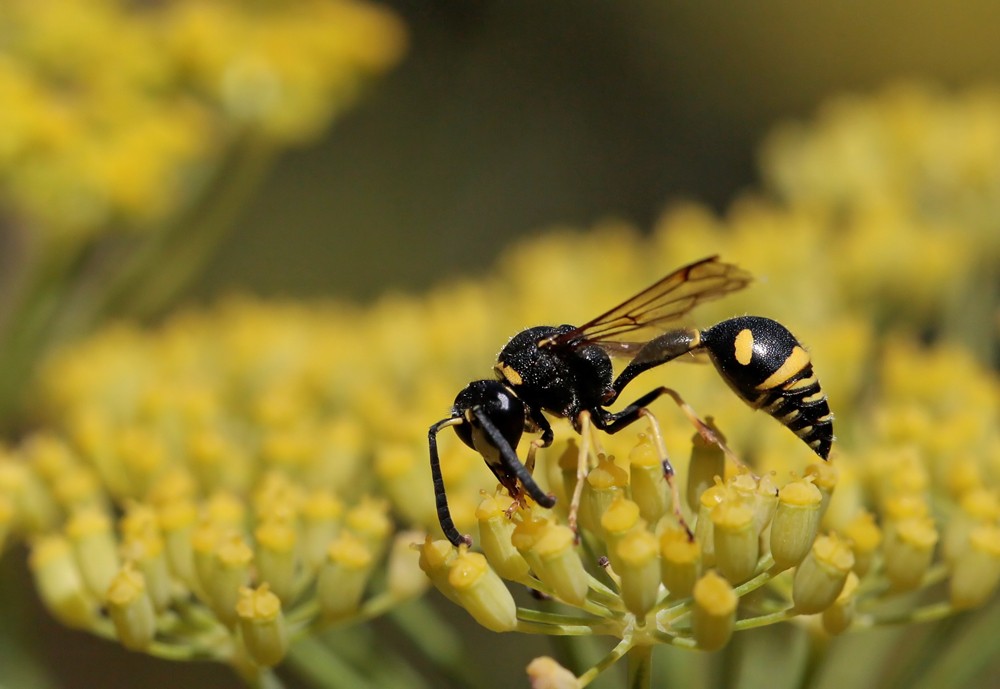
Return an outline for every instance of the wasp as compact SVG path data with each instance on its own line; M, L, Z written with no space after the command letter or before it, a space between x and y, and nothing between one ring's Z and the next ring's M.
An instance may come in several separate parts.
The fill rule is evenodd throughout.
M788 329L774 320L757 316L738 316L704 329L675 326L699 304L747 287L751 274L714 256L686 265L584 325L536 326L520 331L501 349L494 367L495 379L473 381L458 393L449 416L429 427L428 440L438 519L445 535L453 545L471 544L471 537L459 534L450 515L437 448L437 435L443 428L452 427L463 443L480 454L515 503L523 505L525 493L543 508L554 507L555 497L544 492L532 477L535 450L552 444L555 435L545 414L568 419L585 441L593 426L612 435L647 415L657 436L659 431L646 407L664 394L673 398L707 439L725 446L670 387L656 387L619 411L609 410L632 380L644 372L685 355L706 353L723 380L751 408L762 409L792 431L822 458L827 460L834 437L832 413L806 350ZM661 442L661 455L665 476L674 491L674 511L681 517L673 473ZM525 463L520 460L516 449L525 431L540 434L532 443ZM611 356L631 359L618 376L614 375ZM575 511L582 483L579 479L570 510L570 525L575 527ZM652 330L657 335L639 338L639 334ZM587 461L581 451L581 468Z

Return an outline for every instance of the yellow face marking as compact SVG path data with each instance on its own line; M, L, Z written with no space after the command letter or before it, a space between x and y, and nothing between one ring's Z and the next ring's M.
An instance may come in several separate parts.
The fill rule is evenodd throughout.
M735 358L739 364L745 366L749 364L752 358L753 353L754 337L750 329L745 328L738 333L734 341L734 352Z
M515 370L506 364L498 363L494 367L494 369L500 377L512 386L520 386L523 382L521 375Z
M810 358L807 352L801 346L795 346L790 354L778 369L764 381L756 387L760 390L770 389L782 384L790 378L803 370L810 362Z

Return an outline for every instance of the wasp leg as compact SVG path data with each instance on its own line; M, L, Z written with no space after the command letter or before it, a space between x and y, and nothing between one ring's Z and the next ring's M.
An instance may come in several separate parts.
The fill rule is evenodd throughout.
M533 409L530 413L530 420L542 434L541 438L532 440L530 444L528 454L525 462L525 466L529 473L533 474L535 463L535 456L538 449L549 447L552 443L554 438L554 434L550 424L546 417L538 410Z
M456 547L463 544L471 547L472 541L471 536L460 534L455 526L448 507L446 492L440 466L439 454L437 447L437 434L443 428L463 424L463 418L455 417L440 421L431 426L428 433L428 442L430 454L430 460L438 519L445 537Z
M579 413L577 420L580 430L581 441L578 455L576 481L568 512L568 525L573 531L576 540L579 541L578 520L578 515L582 494L583 485L588 473L588 460L590 449L590 440L592 416L590 412L584 410Z
M542 434L540 441L542 447L548 447L552 444L554 437L554 433L548 420L540 410L534 409L529 410L529 417L532 422Z
M526 467L520 460L514 450L481 407L474 407L472 412L480 426L499 455L500 467L507 475L515 478L529 495L542 507L549 508L555 506L555 497L550 494L546 494L534 480L531 474ZM513 491L499 475L498 476L512 494L513 498L518 499L516 482Z
M688 540L694 542L694 535L687 523L681 509L681 500L674 470L670 461L666 447L658 421L654 415L646 408L639 410L639 416L645 417L649 423L652 435L658 450L664 477L670 490L674 516L686 533Z
M685 401L677 391L666 387L659 387L644 395L624 409L616 413L605 412L594 419L596 425L609 434L613 434L637 420L642 410L662 395L668 395L675 402L705 441L718 446L730 460L740 467L746 466L714 430L698 416L694 409Z

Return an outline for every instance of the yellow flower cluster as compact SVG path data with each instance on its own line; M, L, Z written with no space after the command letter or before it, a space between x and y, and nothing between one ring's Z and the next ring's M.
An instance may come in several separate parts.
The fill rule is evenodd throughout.
M439 589L489 630L616 637L616 649L578 679L545 660L532 666L537 686L583 685L624 655L646 658L654 644L710 649L726 645L735 631L815 615L828 632L944 616L989 601L1000 578L1000 398L998 378L962 345L963 330L951 327L956 294L989 290L964 260L974 255L986 272L996 269L995 245L982 232L966 231L940 243L939 226L913 221L912 187L897 181L879 203L908 220L880 225L868 253L864 231L836 224L836 204L745 198L722 219L696 206L676 208L644 239L631 228L609 222L585 234L559 230L511 249L492 277L444 286L421 298L388 297L366 310L340 304L302 305L232 301L205 312L179 313L153 333L121 325L65 350L47 369L40 401L55 434L28 441L0 465L0 529L31 538L40 587L87 592L54 609L63 620L93 630L95 604L104 606L123 644L150 649L185 636L174 631L179 601L193 601L214 626L198 643L239 628L240 650L267 666L288 637L275 619L366 614L382 597L366 598L365 578L389 537L384 504L360 501L361 494L380 493L405 523L439 534L426 435L469 379L488 378L497 349L525 326L584 322L683 263L717 253L755 274L756 285L695 311L691 320L702 328L742 312L768 316L788 326L808 349L835 416L837 439L829 464L819 462L793 433L739 401L711 366L672 364L645 373L628 386L624 403L661 384L675 389L725 436L727 445L755 472L737 469L715 444L704 442L670 401L653 404L661 434L644 419L620 434L578 438L567 421L555 421L555 444L538 452L537 479L558 501L551 511L528 505L513 509L477 455L448 432L438 439L450 508L460 532L474 534L479 552L428 537L419 550L420 565ZM934 186L937 219L965 226L966 200ZM158 579L147 563L146 528L163 543L169 593L154 593ZM519 609L505 581L527 585L557 602ZM180 558L170 555L173 505L188 511ZM66 565L52 586L40 577L50 546ZM673 461L680 504L674 504L660 467L665 453ZM579 535L570 528L568 507L580 480ZM313 530L313 521L341 523L336 536ZM998 202L1000 188L977 199L979 210ZM295 598L304 577L315 584L305 602ZM585 439L585 477L578 479L578 458ZM111 523L111 505L124 506L124 517ZM995 347L995 338L980 330L977 337Z
M163 218L189 201L233 149L255 139L275 146L301 142L317 136L333 116L353 101L363 77L380 73L397 60L403 42L401 26L389 13L370 6L346 0L298 0L288 3L264 3L241 0L174 0L152 3L96 0L92 2L12 0L0 6L0 103L0 200L21 226L45 235L88 235L111 228L138 229Z
M349 366L360 354L348 331L352 319L344 307L309 308L232 302L212 313L179 315L155 333L128 327L112 328L54 359L47 371L47 406L62 422L0 455L0 533L28 539L36 585L45 604L63 623L118 640L127 647L171 658L208 658L232 664L247 675L280 662L293 638L329 624L364 620L422 592L427 584L411 546L422 534L397 532L386 500L373 496L367 431L356 414L338 411L357 403L352 393L367 385L364 371Z
M565 522L576 479L577 447L568 427L559 427L564 439L539 453L538 479L559 497L555 510L517 509L513 521L504 515L511 501L497 494L484 497L478 509L478 543L486 557L439 541L425 543L422 565L436 585L489 629L557 634L604 634L622 638L616 657L636 645L661 643L712 650L726 644L734 631L819 613L829 634L909 619L924 620L984 604L995 594L1000 578L1000 436L995 421L1000 411L1000 382L959 349L942 347L926 351L908 342L891 342L872 375L883 382L872 390L866 416L843 430L853 439L840 442L830 464L810 463L807 448L789 445L778 458L770 450L761 456L762 476L725 466L723 450L695 436L687 463L677 452L672 457L685 491L684 513L694 536L685 532L673 514L669 490L660 470L660 455L648 438L601 437L602 448L584 482L580 507L581 548ZM573 618L550 610L517 609L501 578L528 586L584 614ZM898 610L899 595L920 588L930 591L941 581L948 581L946 599ZM469 593L454 573L466 570L476 562L476 589ZM772 423L760 414L757 423ZM710 409L729 407L722 401Z
M895 319L899 314L918 315L935 325L960 331L961 337L984 353L994 344L980 345L987 332L996 340L997 300L983 287L999 281L1000 235L996 230L1000 209L1000 88L982 85L957 93L916 82L895 85L872 97L840 97L826 103L816 121L779 126L762 149L763 176L772 192L828 235L839 256L831 266L847 289L852 304L873 312L878 319Z

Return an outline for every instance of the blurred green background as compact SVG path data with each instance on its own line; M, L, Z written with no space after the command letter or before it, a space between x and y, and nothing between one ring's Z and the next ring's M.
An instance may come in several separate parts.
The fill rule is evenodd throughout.
M237 290L284 296L344 295L368 299L387 291L420 289L448 277L482 272L511 241L556 225L586 226L605 217L625 218L645 230L673 198L693 198L723 211L737 194L755 184L755 150L775 122L810 116L824 99L843 92L868 92L899 79L928 80L955 87L995 79L1000 73L1000 3L984 0L944 3L930 1L804 3L781 0L749 2L470 1L417 2L388 1L409 27L411 47L401 66L384 79L315 146L286 153L238 221L236 230L188 296L203 301ZM9 633L46 655L55 685L81 687L237 686L237 680L223 667L171 665L59 627L28 600ZM471 663L494 663L503 676L521 678L525 662L545 649L524 646L516 636L498 637L467 623L461 630L484 639ZM6 567L2 586L30 590L23 569ZM9 687L30 686L7 674Z
M238 223L238 228L196 290L210 296L244 286L265 294L306 295L334 293L369 297L387 290L421 288L449 275L477 273L515 238L555 225L585 226L607 216L630 220L644 230L673 198L692 198L723 210L739 191L755 184L755 149L776 121L811 116L826 97L846 92L866 93L903 78L959 86L994 79L1000 72L1000 4L989 0L804 3L781 0L750 2L465 1L389 2L409 26L411 47L403 62L335 126L318 146L286 154Z

